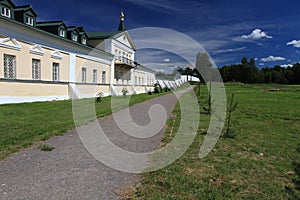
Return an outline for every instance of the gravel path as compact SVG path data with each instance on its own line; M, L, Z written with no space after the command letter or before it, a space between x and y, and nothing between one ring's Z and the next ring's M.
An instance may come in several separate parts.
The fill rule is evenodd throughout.
M62 136L52 138L44 143L48 144L56 148L50 152L42 151L36 147L29 148L13 155L0 162L0 199L117 199L119 191L128 186L133 186L139 182L141 178L139 175L121 172L110 168L98 161L86 150L75 129ZM156 135L150 138L144 139L139 139L129 136L119 129L114 120L112 115L99 119L102 128L112 142L123 149L136 152L148 152L159 146L162 135L163 129ZM135 123L144 126L150 122L148 111L152 105L158 104L164 107L169 118L176 101L176 97L172 94L168 94L130 107L129 111ZM116 113L121 115L124 109ZM179 92L182 93L187 90Z

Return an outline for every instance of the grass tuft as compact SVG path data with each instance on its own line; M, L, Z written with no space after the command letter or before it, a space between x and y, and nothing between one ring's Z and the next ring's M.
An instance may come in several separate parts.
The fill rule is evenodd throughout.
M49 146L51 145L43 144L38 147L41 151L51 151L56 147Z

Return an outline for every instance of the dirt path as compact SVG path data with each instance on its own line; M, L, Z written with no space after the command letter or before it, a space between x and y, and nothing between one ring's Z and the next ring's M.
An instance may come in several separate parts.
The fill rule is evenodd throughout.
M119 190L125 187L134 185L140 181L140 175L121 172L110 168L98 161L92 156L88 152L81 141L75 129L65 134L64 136L54 137L44 143L46 143L56 148L50 152L42 151L36 147L24 150L11 156L0 162L0 199L117 199ZM121 148L137 152L147 152L152 150L160 144L163 130L153 137L146 139L139 139L129 136L120 130L114 121L113 116L112 115L99 119L102 128L112 142ZM130 107L130 113L135 123L142 125L149 123L150 119L148 115L149 107L155 104L159 104L165 108L169 117L177 100L174 94L169 94L164 96L158 97Z

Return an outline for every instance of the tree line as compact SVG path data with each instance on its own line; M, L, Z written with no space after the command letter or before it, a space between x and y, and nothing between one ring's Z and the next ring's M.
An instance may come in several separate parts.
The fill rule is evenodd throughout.
M240 64L235 64L228 66L224 66L218 69L224 82L231 82L254 83L268 83L291 84L300 84L300 63L297 63L292 66L286 67L282 67L278 65L271 67L265 67L259 70L256 65L255 61L252 57L249 62L247 57L243 57ZM187 68L185 69L181 69L177 70L182 74L196 76L203 80L201 76L196 69Z

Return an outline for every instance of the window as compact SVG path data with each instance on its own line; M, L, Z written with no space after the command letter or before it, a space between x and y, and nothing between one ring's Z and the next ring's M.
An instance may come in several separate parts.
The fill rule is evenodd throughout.
M87 72L86 68L82 68L82 83L86 83L86 70Z
M32 59L32 79L36 80L40 80L41 78L41 64L40 60L36 59Z
M77 41L77 35L76 34L72 34L72 39L73 41Z
M106 71L102 71L102 83L105 84L106 82Z
M86 38L83 37L82 40L82 44L86 44Z
M59 80L59 72L60 74L59 69L59 63L53 63L53 81L58 82Z
M93 83L95 83L96 85L98 77L97 74L97 70L93 70Z
M141 85L141 78L139 76L139 85Z
M61 29L59 31L59 36L64 37L65 37L65 30Z
M137 85L137 77L135 75L135 85Z
M33 21L33 17L27 16L26 19L26 24L29 25L33 26L34 22Z
M142 85L144 85L144 78L142 78Z
M17 78L16 77L16 56L4 54L4 78L13 79Z
M5 6L1 6L1 15L7 17L11 18L10 17L10 8Z

